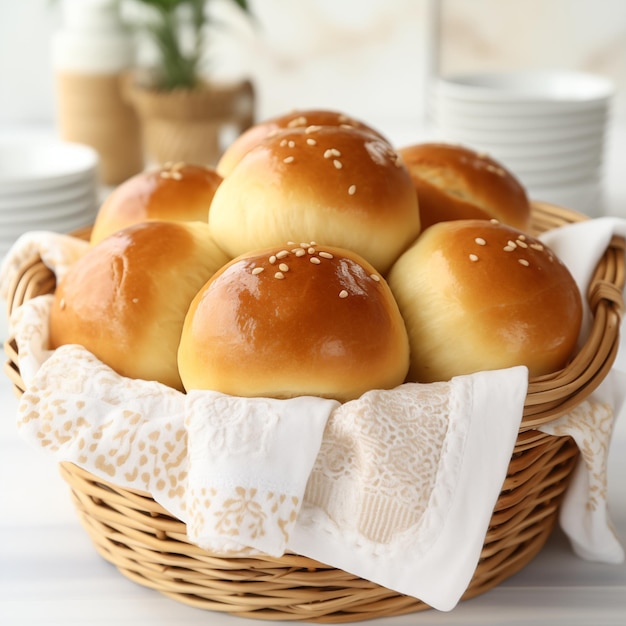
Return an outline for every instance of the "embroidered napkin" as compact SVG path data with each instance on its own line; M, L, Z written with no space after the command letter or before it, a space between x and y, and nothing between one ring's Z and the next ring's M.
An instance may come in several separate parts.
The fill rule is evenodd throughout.
M622 410L626 393L626 375L614 368L599 388L587 399L569 413L550 423L543 425L538 429L549 434L564 436L569 435L577 442L582 458L576 469L560 511L560 525L569 538L575 552L584 559L614 563L625 561L624 550L615 534L608 510L607 493L607 463L609 446L615 420ZM626 220L612 217L604 217L568 225L548 231L540 237L568 267L584 295L595 268L611 239L615 234L626 238ZM587 334L590 318L587 302L583 297L584 305L583 327L581 331L581 342Z

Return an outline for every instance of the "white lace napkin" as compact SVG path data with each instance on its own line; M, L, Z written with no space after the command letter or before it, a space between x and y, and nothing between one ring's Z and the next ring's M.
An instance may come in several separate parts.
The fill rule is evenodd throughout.
M560 511L560 525L569 538L575 552L584 559L615 563L624 561L625 553L616 535L609 515L607 497L607 463L609 446L615 420L622 410L626 393L626 375L614 368L600 387L586 400L569 413L538 429L549 434L564 436L569 435L575 440L581 452L581 461L578 465ZM604 217L567 225L547 232L540 237L567 265L584 295L597 263L614 235L626 237L626 220L612 217ZM591 314L584 298L585 304L581 342L587 334Z
M441 611L452 609L463 594L477 564L494 503L498 497L518 431L527 385L526 368L481 373L431 385L404 385L392 391L374 391L344 405L317 398L299 398L287 401L234 398L211 392L180 393L156 383L121 378L80 346L65 346L52 353L47 350L47 318L52 297L44 296L27 302L13 317L19 347L21 372L28 389L19 406L18 425L26 440L49 451L58 460L69 460L114 483L150 492L155 500L188 525L190 540L219 554L279 554L288 549L420 599ZM604 553L604 560L616 559L619 546L608 543L609 516L596 513L588 519L595 532L569 524L568 533L589 553ZM594 475L605 475L607 449L593 443L590 449ZM574 519L589 502L571 498L564 519ZM557 427L573 432L580 420L574 412ZM581 410L586 415L602 400L596 393ZM585 447L595 434L586 430L576 439ZM578 482L579 494L589 497L591 483ZM607 225L598 236L607 237L623 223ZM596 510L606 510L606 493L599 493ZM59 245L44 238L37 245ZM613 408L605 426L613 424ZM10 252L7 268L15 266ZM583 233L587 247L590 234Z

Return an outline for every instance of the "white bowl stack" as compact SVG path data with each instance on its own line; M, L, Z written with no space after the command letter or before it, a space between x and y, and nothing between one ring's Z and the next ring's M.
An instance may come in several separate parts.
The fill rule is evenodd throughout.
M98 209L98 155L93 149L85 145L52 140L26 140L8 139L0 142L0 259L2 259L14 241L26 231L43 230L57 232L68 232L92 223Z
M606 131L614 88L610 80L599 76L581 73L549 71L514 72L462 75L438 79L434 85L432 97L432 114L437 138L443 141L462 144L491 155L514 173L525 186L532 198L566 206L595 217L602 212L602 174Z
M98 209L98 155L92 148L84 145L48 139L5 137L0 142L0 264L14 242L24 233L30 231L48 231L66 233L93 223ZM5 306L0 313L0 343L8 337L8 323Z

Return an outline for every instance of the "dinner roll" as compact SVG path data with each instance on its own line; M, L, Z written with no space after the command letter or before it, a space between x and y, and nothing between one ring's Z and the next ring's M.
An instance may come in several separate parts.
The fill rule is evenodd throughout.
M403 382L409 367L408 340L404 323L387 283L371 265L351 251L304 242L252 252L235 259L213 276L194 299L185 320L178 356L181 378L186 389L209 389L233 395L284 398L309 395L347 401L375 388L393 388Z
M412 181L396 152L386 142L368 133L351 128L326 126L289 129L266 139L247 153L217 190L210 210L209 223L216 240L228 254L234 257L251 250L280 245L285 241L317 241L354 250L383 273L418 234L420 229L419 211Z
M459 219L494 219L525 231L529 229L531 208L525 189L512 172L487 155L462 146L442 143L424 143L405 147L398 150L414 182L419 201L422 230L437 222Z
M409 250L402 255L390 272L388 280L407 326L411 350L410 380L420 382L446 381L457 375L521 365L528 366L530 377L557 371L566 365L575 348L582 320L581 295L569 271L548 247L518 229L485 220L460 220L438 223L426 230Z
M213 168L179 162L174 164L167 164L160 168L140 173L132 177L114 189L99 209L91 235L91 243L96 243L116 231L133 224L150 220L173 221L207 221L210 205L216 190L222 179Z
M171 387L183 389L177 367L176 355L184 318L191 300L215 271L229 260L213 241L207 223L152 221L134 225L113 234L93 247L70 268L57 287L50 317L50 342L52 349L67 344L80 344L120 374L128 377L159 381Z
M227 176L246 153L265 138L282 130L294 128L304 128L312 126L336 126L353 127L373 134L386 141L385 137L377 130L361 121L339 111L323 109L308 109L306 110L296 110L289 113L276 116L255 124L240 135L229 145L220 158L216 167L218 173L223 177Z

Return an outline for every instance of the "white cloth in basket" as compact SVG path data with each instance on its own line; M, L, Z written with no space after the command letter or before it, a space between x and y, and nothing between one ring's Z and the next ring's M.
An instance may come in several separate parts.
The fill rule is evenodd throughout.
M28 389L19 406L19 427L27 440L50 451L57 460L71 460L110 482L147 491L174 515L187 523L190 540L219 553L248 555L256 553L279 554L288 549L421 599L439 610L454 608L471 579L518 431L527 383L525 367L482 373L432 385L404 385L392 391L375 391L345 405L317 398L299 398L292 401L250 400L206 392L182 394L157 384L121 378L79 346L66 346L52 353L46 350L50 295L26 303L12 319L18 335L21 372ZM606 509L606 492L600 492L592 510L587 507L591 496L588 467L599 481L606 480L606 447L602 447L594 429L581 430L577 425L595 414L599 402L605 412L602 441L606 440L623 398L606 399L595 394L580 409L584 416L572 414L559 419L558 430L570 434L579 429L576 441L590 451L590 464L583 466L563 509L562 523L581 555L610 561L623 558L621 547L612 533ZM626 234L626 222L615 220L591 231L562 229L565 239L579 238L573 255L580 260L580 241L584 236L585 250L594 249L582 265L584 270L598 261L612 233ZM560 238L556 230L550 244L567 263L567 252L557 251ZM22 255L19 242L9 257ZM585 524L566 523L586 515ZM49 245L44 237L37 245Z

